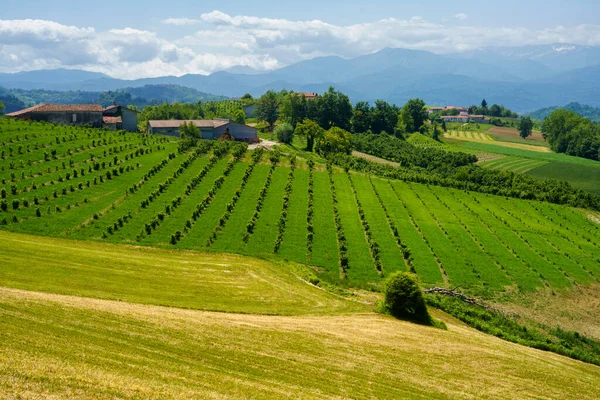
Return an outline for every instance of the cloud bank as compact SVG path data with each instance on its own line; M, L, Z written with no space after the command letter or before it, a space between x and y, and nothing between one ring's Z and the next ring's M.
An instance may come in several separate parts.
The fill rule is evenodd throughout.
M437 53L451 53L491 46L514 46L559 43L573 43L583 45L600 45L600 25L561 26L539 30L515 27L479 27L466 25L468 17L463 13L456 14L451 22L432 22L419 17L401 20L393 18L345 26L331 24L318 20L296 21L248 16L232 16L219 11L214 11L195 18L181 18L173 17L165 19L161 29L184 31L177 39L166 40L157 32L128 28L99 31L92 27L69 26L46 20L0 20L0 72L12 72L48 68L75 68L106 73L111 76L128 79L192 73L206 74L240 65L262 70L273 69L318 56L334 55L344 57L351 57L374 52L386 47L427 50Z

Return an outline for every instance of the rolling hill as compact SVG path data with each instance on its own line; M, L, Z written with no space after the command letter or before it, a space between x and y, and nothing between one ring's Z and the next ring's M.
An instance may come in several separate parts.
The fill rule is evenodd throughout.
M591 399L599 397L600 368L556 355L509 343L473 330L440 312L434 314L446 322L447 330L427 327L368 312L369 306L319 290L299 279L285 266L236 256L162 250L67 240L0 232L2 254L9 254L5 267L0 270L0 307L3 317L0 391L7 397L151 398L240 397L275 398L440 398L474 397L481 398L515 398L515 393L532 398L571 398ZM41 251L45 253L35 265L24 260ZM75 260L57 270L55 260ZM206 307L225 312L205 312Z

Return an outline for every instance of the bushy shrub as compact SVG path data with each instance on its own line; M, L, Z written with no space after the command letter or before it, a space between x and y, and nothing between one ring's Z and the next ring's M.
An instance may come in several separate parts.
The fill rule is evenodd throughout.
M427 310L424 298L417 276L411 273L405 272L398 272L391 275L386 281L384 285L384 308L386 312L398 318L407 319L423 323L431 323L431 318Z
M281 124L276 127L274 132L279 142L287 144L291 144L293 140L294 136L294 130L291 124L287 123L282 123L284 124Z

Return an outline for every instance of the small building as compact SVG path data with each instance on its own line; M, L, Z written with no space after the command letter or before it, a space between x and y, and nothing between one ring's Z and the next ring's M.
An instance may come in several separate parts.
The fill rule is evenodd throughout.
M105 126L109 129L113 129L113 125L117 124L115 130L125 130L131 132L137 132L138 128L137 126L138 122L138 111L122 106L115 104L112 106L108 107L103 110L103 117L107 118L110 123L106 123L105 119ZM121 120L117 122L117 118Z
M180 136L180 128L183 123L192 123L199 128L201 138L209 140L218 140L228 129L230 135L236 140L251 143L255 143L259 141L257 129L244 124L236 123L226 119L214 119L212 120L150 120L147 127L148 133L155 134L160 134L172 136Z
M447 123L450 122L464 123L468 123L470 119L469 116L459 115L455 115L457 116L442 116L441 119Z
M121 130L122 128L122 118L118 117L104 116L103 119L103 125L105 129L114 130Z
M474 122L475 123L484 124L488 124L490 123L490 119L483 115L469 115L470 120Z
M49 104L44 103L22 110L7 114L6 116L25 120L40 121L64 125L89 125L95 127L101 127L103 124L103 110L101 104Z
M295 94L299 97L303 97L307 100L313 100L317 99L319 95L315 92L298 92Z

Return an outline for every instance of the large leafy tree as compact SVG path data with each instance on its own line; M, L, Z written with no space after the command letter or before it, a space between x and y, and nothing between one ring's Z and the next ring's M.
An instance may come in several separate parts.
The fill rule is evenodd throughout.
M261 96L257 103L256 111L256 115L260 120L264 121L268 124L269 130L273 131L272 130L274 125L278 118L278 110L280 103L280 99L278 95L274 91L270 90Z
M519 134L523 139L527 139L527 137L531 136L533 127L533 123L532 119L528 116L520 119L519 124Z
M298 123L308 117L308 110L306 97L303 94L299 96L296 92L291 92L283 96L279 113L280 119L290 124L295 128Z
M388 103L382 100L377 100L372 115L372 121L371 125L373 133L380 134L378 133L384 132L392 134L398 122L399 117L398 115L400 111L397 106Z
M352 125L352 131L355 133L365 133L371 129L372 115L372 108L368 102L364 101L361 101L356 103L353 110Z
M323 156L336 153L350 154L351 150L351 134L345 130L338 127L333 127L328 130L317 140L316 147L316 151Z
M320 126L325 129L329 129L332 127L337 127L347 131L351 129L351 122L353 114L353 109L349 97L331 87L326 93L311 102L316 101L317 107L317 120Z
M3 115L5 107L4 103L0 101L0 115Z
M404 106L401 111L400 118L405 126L406 132L411 133L418 132L424 126L425 122L428 118L428 114L425 105L424 101L419 99L410 99Z
M300 123L298 123L294 132L300 137L305 137L307 142L306 147L306 151L313 151L315 141L321 138L324 131L316 122L306 119Z

